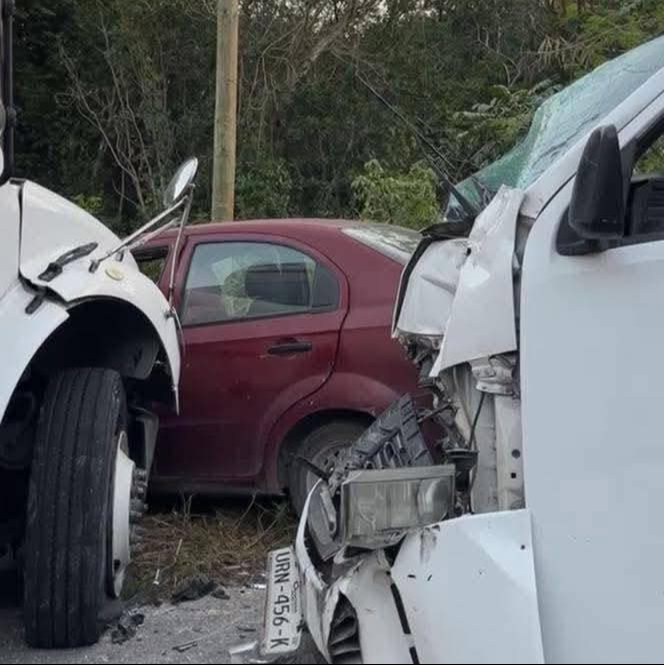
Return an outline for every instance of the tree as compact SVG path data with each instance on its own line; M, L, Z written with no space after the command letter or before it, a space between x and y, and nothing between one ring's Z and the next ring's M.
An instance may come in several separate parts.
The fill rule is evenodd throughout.
M656 0L574 2L554 0L267 0L241 0L240 15L236 216L242 218L275 214L353 216L365 210L352 181L367 174L364 165L377 159L386 179L398 189L424 154L411 129L393 117L365 88L364 79L397 105L445 155L445 165L454 180L460 180L503 151L523 134L535 107L544 95L610 58L661 32L664 21L664 4ZM21 0L19 11L16 79L19 108L17 159L21 173L71 197L78 196L119 231L128 231L159 206L161 192L178 162L194 154L201 162L194 216L210 219L215 96L216 0L58 0Z

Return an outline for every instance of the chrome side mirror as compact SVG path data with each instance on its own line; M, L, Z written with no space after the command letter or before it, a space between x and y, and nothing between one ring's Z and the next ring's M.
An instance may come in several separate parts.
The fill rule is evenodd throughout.
M168 208L176 204L185 194L195 179L198 169L199 163L197 158L191 158L181 165L173 177L165 191L163 197L163 201L164 207Z
M197 158L192 158L181 166L171 181L164 195L165 210L97 259L92 260L89 270L94 273L102 262L126 249L132 250L150 240L169 228L177 226L179 230L176 241L174 256L177 254L183 230L189 219L193 202L194 182L198 168L198 162ZM171 285L169 289L169 299L172 295L173 268L171 272ZM179 211L179 217L174 216Z

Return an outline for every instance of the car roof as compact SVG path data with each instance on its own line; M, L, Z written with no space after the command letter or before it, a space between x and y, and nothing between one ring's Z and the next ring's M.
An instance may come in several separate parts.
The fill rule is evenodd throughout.
M188 236L193 236L223 233L231 234L252 232L261 233L282 233L289 235L294 231L298 232L306 231L328 233L333 233L344 228L351 228L363 223L358 221L339 219L309 218L278 218L276 219L259 219L218 222L193 222L186 227L184 233ZM173 237L178 232L172 229L159 236L163 238Z
M204 236L244 235L258 234L271 235L303 242L319 249L325 248L325 252L330 258L343 260L345 250L350 244L363 246L363 251L370 251L395 261L403 265L411 255L398 248L391 247L389 241L381 243L369 237L371 234L388 237L397 228L408 234L419 235L415 231L387 224L340 219L308 218L282 218L204 223L192 223L184 229L185 238L193 238ZM172 242L177 233L177 229L171 229L155 237L144 246L144 252Z

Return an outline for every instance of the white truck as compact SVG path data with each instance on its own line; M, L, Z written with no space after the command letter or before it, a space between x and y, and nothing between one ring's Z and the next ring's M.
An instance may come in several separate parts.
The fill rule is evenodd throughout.
M664 369L664 174L646 168L661 151L664 128L664 38L658 38L604 65L543 103L527 136L513 151L459 187L481 209L471 225L442 224L429 230L404 274L395 313L394 332L422 368L422 384L434 395L435 409L424 413L407 397L378 420L310 494L294 546L270 557L264 654L283 654L297 646L302 616L320 652L332 663L521 663L660 662L664 648L664 532L660 502L664 486L664 444L660 385ZM427 419L437 425L433 441L420 425Z
M159 423L151 405L159 402L177 409L177 390L180 371L180 345L176 313L152 281L141 273L129 250L136 243L174 223L185 224L190 211L197 160L190 160L180 169L164 196L167 210L123 242L84 210L31 182L13 178L12 99L12 1L0 0L0 133L2 137L0 163L0 559L14 559L22 568L24 587L24 612L27 642L36 647L74 647L97 641L103 618L120 596L133 542L140 537L139 526Z

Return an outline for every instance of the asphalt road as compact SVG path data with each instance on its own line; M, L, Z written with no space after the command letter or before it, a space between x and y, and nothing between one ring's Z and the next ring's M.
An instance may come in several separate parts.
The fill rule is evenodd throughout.
M67 651L43 651L29 649L24 643L20 609L16 601L15 584L5 576L0 578L0 663L36 664L42 665L63 663L231 663L230 650L237 645L257 640L263 609L264 591L251 588L228 588L228 600L220 600L209 596L198 601L183 603L177 606L169 605L141 608L137 610L145 615L144 623L138 627L136 635L122 644L113 644L110 633L105 634L100 643L93 647Z

